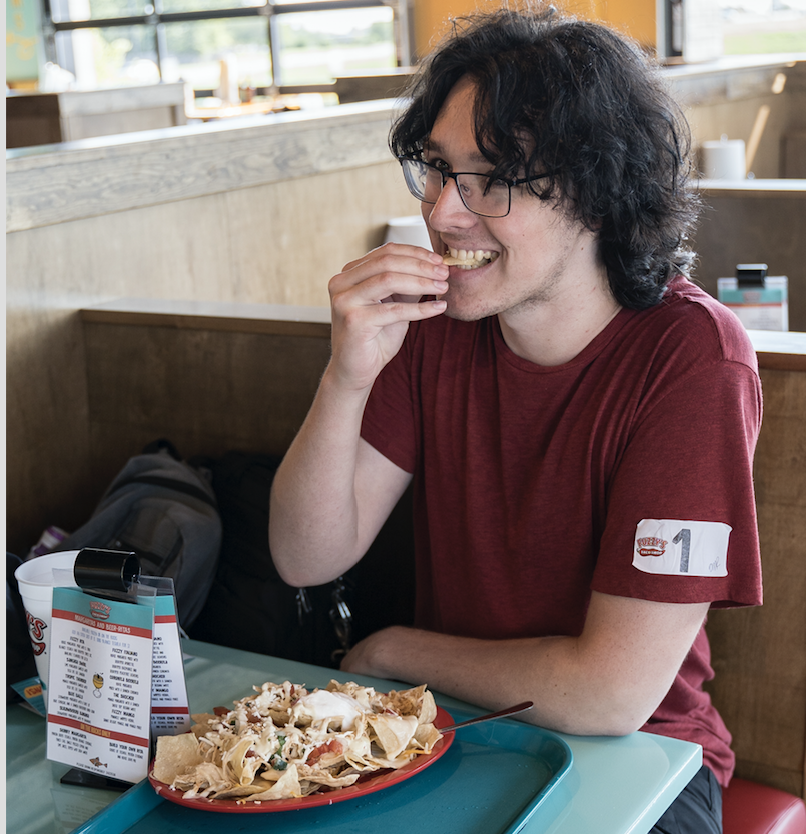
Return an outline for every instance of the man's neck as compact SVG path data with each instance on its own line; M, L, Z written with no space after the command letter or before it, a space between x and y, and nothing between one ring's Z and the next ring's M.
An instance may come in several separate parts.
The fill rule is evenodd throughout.
M559 298L547 303L534 303L506 311L498 316L503 337L507 345L516 355L541 366L559 366L572 360L588 346L607 326L615 317L621 308L605 285L597 285L573 298Z

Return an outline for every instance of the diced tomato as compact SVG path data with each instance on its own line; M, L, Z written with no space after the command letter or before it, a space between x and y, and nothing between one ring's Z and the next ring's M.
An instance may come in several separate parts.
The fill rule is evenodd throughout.
M306 760L306 764L313 764L322 756L327 753L333 753L337 755L341 754L344 750L344 747L340 739L333 739L320 745L313 749Z

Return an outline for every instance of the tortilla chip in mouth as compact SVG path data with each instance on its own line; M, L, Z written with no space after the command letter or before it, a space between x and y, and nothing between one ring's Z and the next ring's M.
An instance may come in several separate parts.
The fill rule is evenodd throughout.
M443 255L443 264L451 266L457 266L467 269L473 269L488 264L497 259L499 253L488 250L476 250L452 249Z

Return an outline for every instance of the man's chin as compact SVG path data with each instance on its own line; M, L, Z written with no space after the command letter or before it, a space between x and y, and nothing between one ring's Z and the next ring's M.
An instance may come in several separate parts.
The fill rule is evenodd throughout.
M462 299L451 296L450 292L443 297L447 302L447 308L444 315L455 320L467 322L478 321L495 314L495 311L490 311L475 305L470 305L466 303L462 303Z

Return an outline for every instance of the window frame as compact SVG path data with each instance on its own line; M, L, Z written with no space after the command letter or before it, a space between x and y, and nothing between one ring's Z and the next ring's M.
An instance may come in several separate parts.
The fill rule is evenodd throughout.
M413 51L413 28L410 24L412 0L311 0L305 2L278 3L273 0L264 0L263 5L244 7L231 7L202 11L162 12L163 0L151 0L152 13L111 18L93 18L77 21L54 21L52 0L42 0L43 37L46 60L57 63L56 33L88 29L139 26L149 27L152 31L157 66L162 80L163 76L163 62L168 56L164 24L170 23L253 17L266 17L266 34L272 69L272 87L265 92L293 92L301 89L319 91L327 89L329 85L282 85L282 66L275 27L282 15L287 14L387 7L393 9L393 24L398 67L411 66Z

